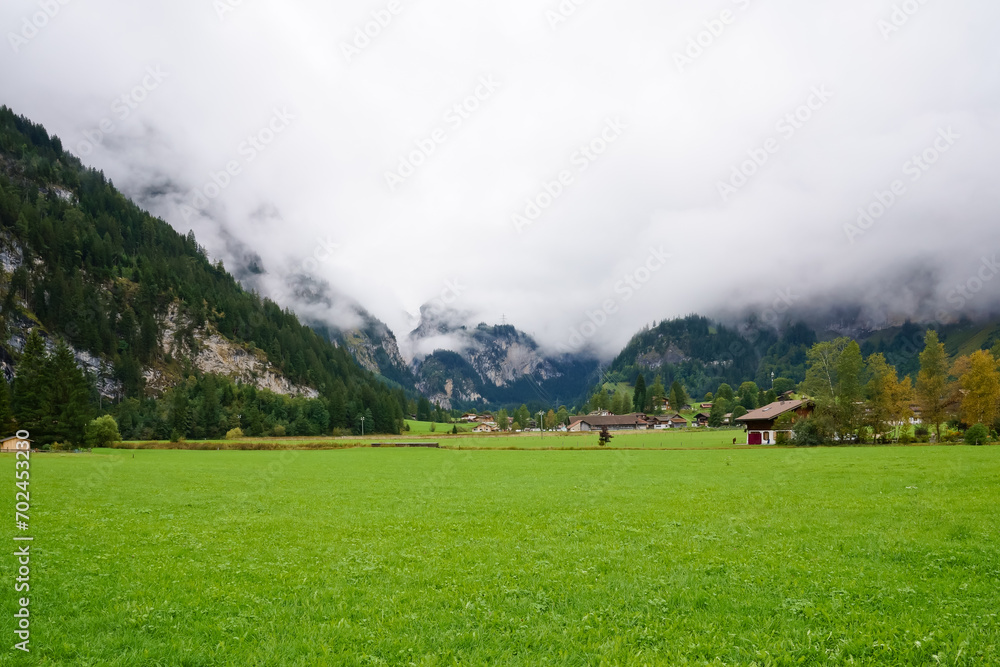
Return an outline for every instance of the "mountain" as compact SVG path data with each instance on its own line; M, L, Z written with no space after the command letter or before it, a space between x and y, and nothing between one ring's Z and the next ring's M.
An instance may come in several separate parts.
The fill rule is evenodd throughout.
M571 405L580 402L589 383L595 379L599 361L586 355L547 355L531 336L510 325L464 325L468 315L454 310L424 306L421 310L421 322L409 335L409 342L416 355L412 365L418 388L424 395L446 407L465 407L477 404L546 406Z
M402 388L391 387L354 361L345 344L337 345L302 323L294 314L244 288L220 263L211 263L191 232L186 237L129 201L100 172L87 168L41 126L0 106L0 361L18 399L19 361L30 331L41 333L51 351L59 340L67 343L94 387L94 413L124 405L157 436L170 431L215 436L234 424L256 430L259 424L243 423L243 410L271 410L261 421L269 431L352 429L366 416L368 431L399 432L408 400ZM186 406L189 398L208 416L189 425ZM261 400L239 387L248 387L286 398Z
M697 315L662 322L637 333L604 372L604 381L633 383L641 372L648 379L659 374L666 387L678 379L694 398L714 391L724 382L735 388L745 381L755 381L760 388L770 388L772 378L788 378L797 383L805 378L807 351L818 341L844 336L858 340L865 356L881 352L899 374L915 377L919 369L919 353L923 350L925 333L930 328L936 329L949 354L953 356L965 355L979 349L990 349L1000 338L1000 318L988 318L977 321L964 318L952 324L906 322L895 326L873 327L870 322L860 322L844 317L844 308L839 308L824 315L817 312L810 313L809 323L796 319L793 313L778 328L765 323L752 313L744 320L725 324Z
M777 334L769 328L752 325L741 331L715 322L704 317L693 315L685 318L666 321L638 332L611 363L605 374L606 379L632 383L641 372L648 378L659 374L666 387L676 380L683 384L691 396L698 397L715 390L724 382L737 387L744 381L757 377L761 359L772 346L779 342Z
M391 383L415 392L416 380L409 365L400 352L396 337L386 324L379 320L354 300L340 293L329 283L310 276L295 274L284 277L283 282L287 289L284 300L295 302L305 323L336 345L348 350L360 366ZM322 316L335 309L341 313L340 319L355 320L359 325L352 327L336 326L330 322L331 318Z

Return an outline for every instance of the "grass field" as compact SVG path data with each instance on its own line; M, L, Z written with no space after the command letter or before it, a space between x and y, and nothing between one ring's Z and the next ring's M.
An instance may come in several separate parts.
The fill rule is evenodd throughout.
M32 459L32 655L28 660L3 647L0 664L83 665L583 665L1000 664L998 503L1000 499L1000 448L920 447L916 448L774 449L662 451L523 451L373 450L254 452L103 451L93 454L39 454ZM11 556L0 559L3 580L11 591L16 563ZM15 607L13 591L4 597L8 641ZM2 473L13 479L13 459L5 458Z
M410 431L403 435L426 434L432 434L431 428L434 428L433 434L450 434L453 427L457 427L460 433L470 433L475 426L468 424L447 424L406 420L406 424L410 427Z
M198 449L335 449L369 446L373 443L412 442L437 442L441 448L456 449L599 449L597 433L555 433L462 434L455 436L449 433L415 430L399 436L374 436L338 438L324 436L316 437L249 438L237 440L212 440L187 443L183 446ZM745 442L746 436L742 430L692 428L680 430L613 432L614 437L607 449L673 449L733 447L733 438L739 443ZM178 446L167 442L126 442L122 447L155 448L170 449Z

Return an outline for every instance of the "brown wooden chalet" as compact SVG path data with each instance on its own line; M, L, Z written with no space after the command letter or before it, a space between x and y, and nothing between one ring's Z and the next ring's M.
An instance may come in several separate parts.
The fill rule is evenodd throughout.
M780 431L776 429L776 422L782 415L793 414L793 420L809 416L815 410L815 403L810 400L781 400L750 412L735 419L746 427L749 445L775 444L778 432L784 432L791 436L791 430Z
M568 430L572 432L589 431L598 431L605 426L609 431L632 430L644 430L650 428L646 415L637 413L627 415L590 415L573 417Z

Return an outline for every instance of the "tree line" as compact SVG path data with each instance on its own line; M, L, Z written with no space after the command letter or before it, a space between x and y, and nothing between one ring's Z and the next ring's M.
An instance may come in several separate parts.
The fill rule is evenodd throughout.
M1000 344L951 359L935 330L927 330L924 336L924 348L918 353L917 377L901 376L881 352L864 357L857 342L844 338L817 343L809 350L807 375L799 390L816 402L814 415L794 425L797 444L905 441L911 439L910 422L921 422L914 436L932 431L936 442L943 442L964 432L966 439L981 445L1000 429Z

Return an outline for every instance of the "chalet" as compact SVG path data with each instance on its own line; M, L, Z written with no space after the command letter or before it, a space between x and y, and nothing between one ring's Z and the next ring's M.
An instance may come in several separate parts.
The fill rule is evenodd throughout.
M466 413L461 416L462 417L458 420L465 423L471 423L477 421L478 415L474 413Z
M646 420L648 424L647 428L655 430L662 430L671 428L670 418L663 416L648 416Z
M489 413L484 413L475 416L475 421L479 423L484 424L495 423L495 419L493 415Z
M700 405L700 409L706 409L711 410L714 404L710 403L701 403Z
M19 451L27 451L30 447L30 440L25 441L20 439L16 436L10 436L0 440L0 452L5 453L11 453ZM19 448L17 446L18 441L24 442L28 442L28 448L23 447Z
M694 416L695 425L699 427L707 427L709 422L709 413L700 412Z
M494 425L486 423L479 423L473 430L473 432L478 433L492 433L500 430Z
M605 427L610 431L633 430L645 430L649 428L648 418L643 414L634 413L629 415L592 415L572 417L568 430L572 432L582 432L600 430Z
M779 417L790 414L793 420L809 416L815 410L815 402L808 400L795 400L789 401L781 400L750 412L736 419L746 427L749 445L775 444L778 433L783 432L792 435L790 430L780 431L776 429L776 423Z
M670 424L670 428L685 428L689 426L690 422L679 414L675 414L674 416L669 419Z

